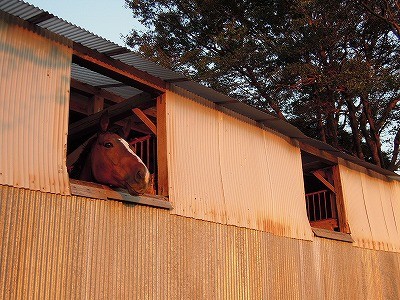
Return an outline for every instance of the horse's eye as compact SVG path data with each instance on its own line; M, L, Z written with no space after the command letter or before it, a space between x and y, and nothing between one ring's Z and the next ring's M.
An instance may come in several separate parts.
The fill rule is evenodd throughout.
M104 147L108 148L112 148L113 146L114 145L110 142L106 142L105 144L104 142Z

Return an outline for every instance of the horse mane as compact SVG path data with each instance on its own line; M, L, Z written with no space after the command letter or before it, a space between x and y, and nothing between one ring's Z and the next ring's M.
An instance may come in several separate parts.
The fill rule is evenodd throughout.
M93 145L97 139L97 135L94 136L85 142L85 146L84 144L83 149L78 158L72 166L72 167L69 173L69 176L74 179L79 179L82 171L84 167L90 153Z

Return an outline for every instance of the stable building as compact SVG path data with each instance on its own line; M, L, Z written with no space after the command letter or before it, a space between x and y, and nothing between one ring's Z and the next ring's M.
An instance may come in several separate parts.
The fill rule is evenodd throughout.
M290 299L400 299L400 176L337 150L326 144L306 136L295 127L271 115L187 79L180 74L159 66L124 48L29 4L18 0L0 0L0 166L0 298L11 299ZM151 172L152 183L145 195L133 196L124 190L73 178L73 169L88 140L96 133L100 117L105 110L116 127L130 126L129 142Z

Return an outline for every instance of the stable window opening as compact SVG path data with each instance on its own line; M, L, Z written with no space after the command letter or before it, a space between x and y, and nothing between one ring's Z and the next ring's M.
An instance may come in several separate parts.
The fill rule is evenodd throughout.
M118 62L117 67L110 68L100 60L95 64L93 57L86 60L86 56L75 51L71 68L69 123L67 147L67 165L70 181L72 194L95 198L110 199L155 206L165 208L171 208L168 200L168 185L166 157L165 120L165 93L155 85L148 85L131 78L124 65ZM148 179L147 187L138 193L127 184L127 188L115 186L107 182L99 182L94 179L89 181L82 181L82 171L94 141L106 127L109 132L119 134L118 143L123 138L128 143L121 146L125 152L134 153L141 159L128 166L133 170L141 160L149 172L139 171L131 176L133 182L138 182L142 177ZM116 149L115 142L104 142L104 147ZM105 114L107 117L107 125L101 124ZM117 172L126 172L122 169ZM93 53L94 58L98 53Z
M312 154L305 151L301 151L305 194L305 203L308 217L311 227L335 232L350 233L346 219L343 198L343 194L341 186L339 169L336 161L328 156L323 158Z

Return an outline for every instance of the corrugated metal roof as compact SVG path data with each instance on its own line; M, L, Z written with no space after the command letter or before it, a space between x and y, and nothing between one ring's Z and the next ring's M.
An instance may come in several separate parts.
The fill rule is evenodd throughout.
M35 24L50 31L63 36L92 49L132 66L153 76L170 83L170 85L182 88L192 93L247 117L258 122L275 131L291 138L301 139L305 143L314 146L321 150L327 151L335 155L395 179L400 180L400 176L369 163L339 151L321 142L317 142L313 139L308 138L299 129L284 121L268 113L257 109L188 79L181 74L160 66L146 59L126 48L116 44L75 25L68 22L41 9L19 0L0 0L0 10L1 10ZM95 82L101 82L102 86L106 80L97 73L92 74L83 72L77 72L77 68L73 65L73 78L89 83L89 79ZM123 90L121 88L113 88L113 92L124 97L128 97L138 92L133 89Z

